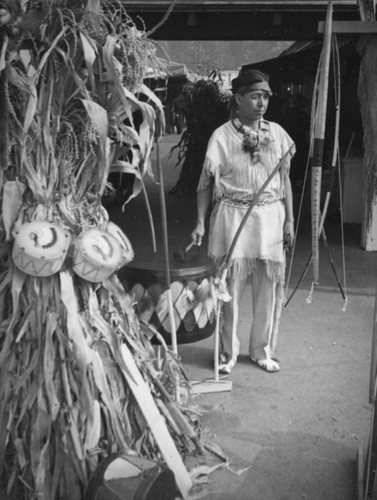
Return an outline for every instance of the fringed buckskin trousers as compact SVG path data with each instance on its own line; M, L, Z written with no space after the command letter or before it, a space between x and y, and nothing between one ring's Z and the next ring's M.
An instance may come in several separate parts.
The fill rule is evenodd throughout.
M230 277L229 284L229 290L232 297L232 300L223 304L222 313L222 329L220 341L220 352L227 354L235 363L240 351L240 342L238 336L238 331L240 311L240 305L247 280L251 280L251 304L246 311L249 319L251 311L251 326L248 351L250 356L257 359L265 359L271 357L275 348L277 326L275 323L276 319L276 301L280 299L277 292L277 283L267 275L266 261L257 259L256 264L251 277L243 278L234 278Z

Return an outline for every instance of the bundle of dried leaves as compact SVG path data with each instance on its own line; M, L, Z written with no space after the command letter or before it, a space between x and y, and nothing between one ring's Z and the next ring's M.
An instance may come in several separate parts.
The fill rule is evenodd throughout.
M194 196L201 172L209 138L217 127L226 122L229 114L228 107L229 95L223 91L218 81L209 78L190 82L184 85L181 94L177 100L176 105L185 118L185 127L178 145L172 149L178 148L178 155L177 164L181 169L178 181L170 193L182 196Z
M2 2L0 13L0 91L2 110L0 146L1 175L0 180L2 210L0 227L0 494L13 499L81 499L91 475L102 457L117 451L130 449L148 458L161 458L152 435L126 382L127 368L122 357L121 343L127 345L165 416L168 427L180 452L190 452L196 446L178 430L161 394L161 380L172 398L175 393L170 381L178 379L182 389L187 385L180 363L167 349L163 349L160 366L155 365L155 353L134 312L132 302L114 274L102 283L92 284L72 272L72 257L69 252L60 271L49 277L32 276L17 268L12 259L15 225L34 220L47 220L64 226L74 239L88 227L106 227L108 215L100 202L112 165L135 176L133 196L139 192L143 174L150 168L150 154L154 139L163 125L161 104L142 84L143 70L154 61L154 46L143 32L137 31L124 9L113 2L94 0L25 0L21 2ZM199 440L201 427L192 412L187 412L189 423ZM134 119L136 111L139 117L137 125Z

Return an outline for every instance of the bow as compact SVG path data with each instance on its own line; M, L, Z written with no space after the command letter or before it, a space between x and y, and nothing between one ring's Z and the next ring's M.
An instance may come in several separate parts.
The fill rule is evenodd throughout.
M311 168L311 210L312 232L313 277L314 284L318 284L319 278L319 247L320 225L320 208L321 188L322 168L324 148L324 142L326 122L326 117L328 90L332 29L332 17L333 7L331 1L328 6L327 12L323 47L320 62L320 72L318 96L317 109L317 118L314 125L314 140L312 156L310 160Z

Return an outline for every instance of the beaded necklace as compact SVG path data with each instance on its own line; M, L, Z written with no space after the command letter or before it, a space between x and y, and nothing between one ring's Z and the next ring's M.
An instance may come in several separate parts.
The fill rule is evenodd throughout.
M253 157L256 152L260 151L262 145L266 145L274 141L268 122L261 120L258 123L258 131L255 131L243 125L238 118L230 120L237 133L240 133L242 136L242 142L243 150L248 153Z
M245 128L238 118L232 120L232 124L238 133L242 134L243 151L248 152L253 156L255 152L259 150L259 146L260 142L259 132L260 122L258 122L258 131L255 131L249 128Z

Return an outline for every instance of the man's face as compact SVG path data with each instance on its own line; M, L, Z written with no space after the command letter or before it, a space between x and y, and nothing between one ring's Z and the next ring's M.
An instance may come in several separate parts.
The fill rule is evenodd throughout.
M266 111L268 106L269 100L269 95L267 91L261 90L254 90L243 95L236 94L235 98L237 103L239 107L239 115L240 120L246 123L250 122L257 121L262 118Z

